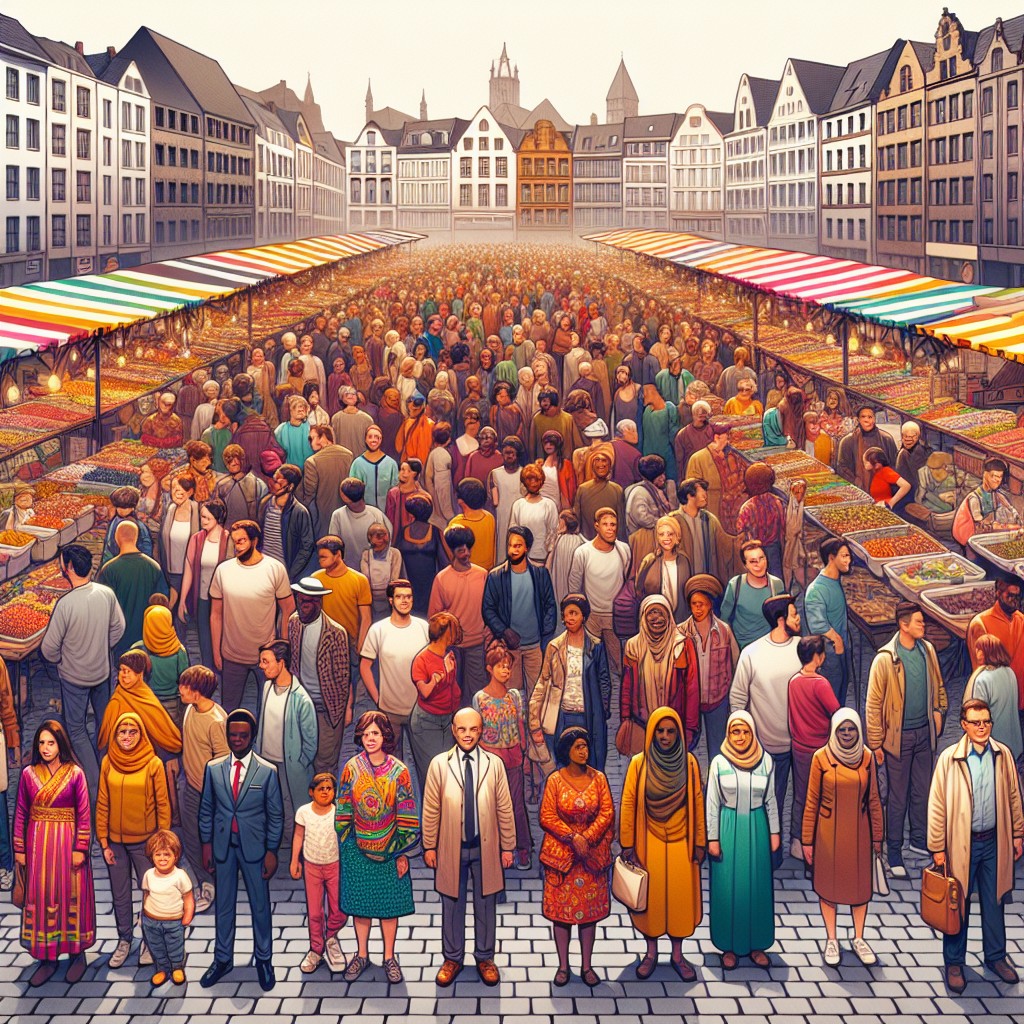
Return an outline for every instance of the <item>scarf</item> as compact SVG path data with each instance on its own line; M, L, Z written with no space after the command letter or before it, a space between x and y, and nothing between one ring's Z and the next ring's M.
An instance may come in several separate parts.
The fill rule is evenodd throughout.
M639 619L639 634L627 640L625 656L637 664L645 707L648 712L668 704L675 664L685 646L685 638L676 627L671 607L664 595L657 593L644 598L640 606ZM668 619L664 629L655 633L648 620L648 614L653 606L660 606Z
M142 719L139 715L133 712L127 712L118 717L111 736L106 758L114 769L123 774L133 774L144 769L156 755ZM117 732L120 727L129 722L134 723L140 731L140 738L136 746L129 751L123 751L117 740Z
M856 769L860 767L863 760L864 751L863 732L859 717L851 708L841 708L832 715L829 740L827 742L827 748L831 756L847 767ZM854 724L858 731L858 744L851 750L846 750L841 747L836 736L837 727L847 722Z
M169 609L161 606L152 606L145 610L143 622L143 641L146 648L152 655L159 657L170 657L177 653L183 646L174 630L172 617Z
M731 713L727 721L726 730L726 736L720 748L721 752L733 766L740 770L750 771L759 763L763 755L763 750L757 736L756 726L753 719L747 711L738 710ZM742 722L748 726L752 734L752 742L745 752L741 752L732 743L728 733L735 722Z
M646 740L644 797L647 818L657 823L664 824L685 806L687 793L687 753L684 742L682 726L678 714L668 707L660 707L652 714L648 723ZM656 725L667 718L674 720L678 731L676 742L670 750L664 752L653 738Z

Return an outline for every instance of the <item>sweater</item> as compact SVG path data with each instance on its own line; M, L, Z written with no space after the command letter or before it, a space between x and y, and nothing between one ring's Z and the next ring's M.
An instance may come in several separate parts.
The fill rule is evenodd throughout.
M110 679L110 651L125 633L125 617L111 588L91 581L63 595L55 605L41 643L40 652L44 659L58 666L62 681L81 687L94 687Z
M764 749L771 754L788 753L792 747L788 723L788 683L801 668L797 652L798 637L790 637L782 644L776 643L767 635L756 640L743 649L736 668L730 693L730 710L747 710L754 719L758 737Z
M109 758L104 757L101 767L96 806L96 834L101 846L106 847L109 842L128 844L143 843L159 829L169 829L171 824L171 811L164 764L154 755L143 769L129 774L122 773L111 765Z

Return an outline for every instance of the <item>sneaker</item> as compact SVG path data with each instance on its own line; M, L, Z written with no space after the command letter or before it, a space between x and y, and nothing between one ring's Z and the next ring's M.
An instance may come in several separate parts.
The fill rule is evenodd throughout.
M825 945L824 952L824 962L830 966L838 966L841 962L841 953L838 941L834 940L828 940Z
M119 940L114 952L110 957L108 966L112 969L118 969L124 965L130 953L131 943L127 940Z
M908 873L903 863L901 862L894 863L890 862L890 871L893 878L898 879L904 879L908 877Z
M341 972L345 970L347 966L347 959L341 948L340 943L337 936L332 936L327 940L326 945L325 958L329 968L333 972Z
M863 965L870 966L877 964L877 958L870 946L863 938L854 938L852 945L853 951Z
M14 881L14 871L5 869L0 871L0 891L10 891L13 889Z
M908 852L916 857L925 858L931 858L931 853L926 849L913 843L908 846Z
M527 850L516 851L514 858L514 866L516 870L523 871L529 871L532 864L531 853Z
M195 902L195 909L196 913L203 913L210 909L214 902L215 898L215 890L213 884L205 881L200 887L199 893Z
M320 964L323 958L321 954L311 949L310 948L300 965L300 971L305 974L310 974L316 971Z
M383 960L383 966L387 980L391 984L400 984L403 980L403 975L397 959L393 958Z
M155 961L153 955L145 941L142 941L140 945L138 962L140 966L153 965Z

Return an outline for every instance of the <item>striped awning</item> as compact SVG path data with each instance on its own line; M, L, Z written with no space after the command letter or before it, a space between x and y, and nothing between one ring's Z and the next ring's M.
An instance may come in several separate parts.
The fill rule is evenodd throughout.
M120 270L110 273L28 284L0 290L0 359L44 350L162 317L210 300L223 299L252 286L397 245L423 239L423 235L398 230L318 237L248 249L223 251Z
M1001 292L998 288L960 284L900 270L810 254L713 241L688 234L643 230L620 230L588 235L587 240L666 260L755 289L799 301L813 303L833 311L893 327L917 329L943 338L948 336L940 327L952 317L976 309L976 298ZM1024 347L1024 335L1018 335L1017 343Z

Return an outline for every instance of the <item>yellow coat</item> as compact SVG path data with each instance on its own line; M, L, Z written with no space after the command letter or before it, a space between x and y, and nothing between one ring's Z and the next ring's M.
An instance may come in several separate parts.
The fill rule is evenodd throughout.
M656 937L666 934L677 939L692 935L703 916L700 866L694 859L695 847L706 847L704 800L699 765L692 754L687 753L688 789L686 805L665 824L669 831L677 829L681 818L685 818L684 838L677 842L666 842L654 833L647 819L644 795L646 780L645 753L653 738L654 724L665 717L674 717L682 737L683 731L677 714L669 709L659 709L649 719L644 752L632 757L626 772L620 806L619 835L621 847L634 849L637 860L649 872L647 911L631 914L634 927L646 937Z

